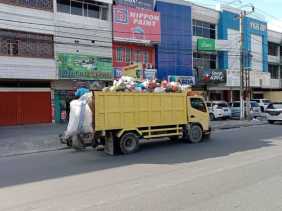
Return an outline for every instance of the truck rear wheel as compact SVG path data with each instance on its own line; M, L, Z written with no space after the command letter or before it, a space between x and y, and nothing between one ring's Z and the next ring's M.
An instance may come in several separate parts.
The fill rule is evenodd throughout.
M198 143L202 141L203 136L203 132L202 128L198 125L192 125L189 132L189 141L192 143Z
M134 133L127 133L123 135L120 140L120 149L123 154L131 154L135 152L139 149L139 137Z

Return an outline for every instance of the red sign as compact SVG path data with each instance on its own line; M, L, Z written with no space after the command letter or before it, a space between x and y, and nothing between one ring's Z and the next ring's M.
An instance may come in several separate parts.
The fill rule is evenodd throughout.
M153 42L156 43L160 42L160 13L148 10L142 9L133 8L121 6L114 6L113 11L113 30L114 40L119 41L131 42L144 43L149 43Z

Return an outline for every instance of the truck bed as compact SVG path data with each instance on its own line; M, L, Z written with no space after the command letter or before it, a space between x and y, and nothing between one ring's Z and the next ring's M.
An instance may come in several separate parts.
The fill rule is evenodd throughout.
M94 92L93 98L94 110L94 119L95 131L130 129L161 126L180 125L187 124L187 93L136 93L114 92Z

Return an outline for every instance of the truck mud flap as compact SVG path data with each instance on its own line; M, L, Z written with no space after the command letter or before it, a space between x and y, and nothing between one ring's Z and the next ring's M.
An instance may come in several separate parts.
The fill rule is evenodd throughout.
M112 132L110 132L106 133L106 135L104 148L104 152L109 155L116 155L120 154L119 144L118 143L118 139L114 136Z

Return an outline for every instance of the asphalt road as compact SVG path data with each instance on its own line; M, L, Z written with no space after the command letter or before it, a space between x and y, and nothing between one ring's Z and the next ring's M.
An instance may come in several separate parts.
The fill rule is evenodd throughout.
M265 125L254 127L220 131L214 134L211 141L195 145L169 142L154 143L143 145L140 152L135 155L110 157L101 152L95 152L91 150L84 152L73 152L72 150L52 152L5 158L0 158L0 210L18 210L22 211L47 210L53 211L58 210L116 210L138 210L154 211L173 210L193 210L197 211L206 210L216 211L245 210L251 211L270 210L282 211L282 125L273 126Z

